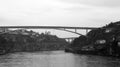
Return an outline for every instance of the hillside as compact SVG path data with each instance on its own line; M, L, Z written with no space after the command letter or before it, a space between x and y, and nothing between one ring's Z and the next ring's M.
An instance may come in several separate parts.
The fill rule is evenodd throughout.
M92 52L90 53L95 52L97 54L96 52L103 54L105 54L109 55L111 52L109 50L109 45L112 44L113 39L114 39L115 37L118 42L120 38L120 21L112 23L111 23L107 25L97 29L93 30L92 30L85 36L80 36L80 37L75 39L72 43L72 44L69 45L66 49L68 52L70 48L70 51L77 53L81 53L81 51L87 51L85 52L90 51Z
M7 53L12 52L21 52L25 51L26 53L26 51L29 52L37 51L46 50L63 50L68 43L63 39L61 39L54 35L46 34L43 33L41 34L31 31L23 30L25 31L17 30L13 30L15 31L10 31L5 33L1 33L0 36L0 51L2 54L3 50L7 52Z

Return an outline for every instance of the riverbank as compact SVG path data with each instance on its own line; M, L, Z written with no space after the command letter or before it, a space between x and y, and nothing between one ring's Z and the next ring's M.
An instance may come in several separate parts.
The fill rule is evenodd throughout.
M83 54L92 54L96 55L109 56L116 56L116 57L120 56L120 21L112 23L111 23L107 25L94 30L92 30L89 32L88 33L86 36L81 36L75 39L70 45L66 47L65 51L68 52L78 53Z
M33 32L25 30L24 32L17 30L15 31L11 31L6 33L0 34L0 52L1 52L0 54L3 54L15 52L30 52L41 51L45 50L46 51L50 50L48 51L53 50L64 50L66 45L68 45L68 43L63 39L56 37L58 36L47 34L43 34L45 33L39 34L38 33L31 31Z

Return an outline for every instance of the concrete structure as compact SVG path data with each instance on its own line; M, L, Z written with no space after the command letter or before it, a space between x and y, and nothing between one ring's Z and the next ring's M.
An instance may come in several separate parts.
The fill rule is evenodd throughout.
M24 29L53 29L65 31L73 33L80 35L82 35L84 34L78 33L77 29L78 30L86 30L86 35L88 32L88 30L97 29L96 27L75 27L61 26L0 26L0 29L5 30L12 29L23 29L22 32L24 32ZM68 42L70 43L76 38L78 37L70 37L68 38L62 38L64 39ZM4 33L6 31L2 32ZM73 30L75 31L70 31Z
M86 33L88 33L88 30L97 29L96 27L74 27L60 26L0 26L0 29L20 29L18 28L23 29L53 29L65 31L73 33L80 35L84 35L82 34L77 32L77 30L86 30ZM75 31L70 31L73 30Z

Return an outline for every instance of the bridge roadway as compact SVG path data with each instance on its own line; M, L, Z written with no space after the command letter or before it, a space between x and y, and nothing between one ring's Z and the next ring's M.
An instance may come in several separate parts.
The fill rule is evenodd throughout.
M11 29L15 28L13 29L18 28L31 29L53 29L65 31L73 33L80 35L81 35L85 36L82 34L77 32L79 31L76 30L80 29L78 30L83 29L81 30L86 30L86 35L88 32L88 30L97 29L97 27L77 27L63 26L0 26L0 28L6 29L7 28L11 28L9 29L13 28ZM71 29L75 30L73 31L69 30Z
M34 29L34 28L37 29L41 29L39 28L44 29L96 29L98 27L76 27L64 26L0 26L0 28L21 28Z

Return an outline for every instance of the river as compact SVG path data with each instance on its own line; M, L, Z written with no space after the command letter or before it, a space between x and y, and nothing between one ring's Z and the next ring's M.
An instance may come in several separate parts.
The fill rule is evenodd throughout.
M39 52L35 52L31 53L25 52L12 53L4 55L1 55L0 58L0 67L120 67L120 60L115 58L105 57L100 56L86 55L74 54L70 53L66 53L63 51L41 51Z

